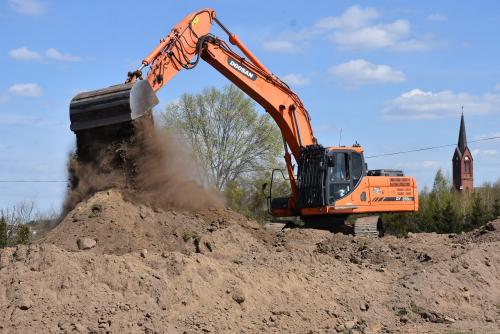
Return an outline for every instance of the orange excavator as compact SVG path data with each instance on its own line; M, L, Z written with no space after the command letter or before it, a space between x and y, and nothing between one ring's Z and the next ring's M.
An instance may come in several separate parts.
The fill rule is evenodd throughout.
M321 222L331 223L343 221L351 214L374 214L388 212L409 212L418 210L418 194L415 180L397 170L368 170L363 155L363 148L359 145L325 147L319 144L313 132L310 116L302 102L289 86L265 67L242 42L221 23L212 9L204 9L189 15L170 31L144 60L138 69L129 73L125 83L96 91L81 93L72 99L70 107L71 130L75 132L77 139L77 154L91 159L92 153L88 151L92 141L129 133L136 119L151 118L152 109L158 102L155 92L162 88L182 69L192 69L203 59L258 103L274 119L282 134L285 152L284 156L290 187L290 195L286 197L271 198L273 179L277 171L273 171L269 191L268 202L271 214L276 217L298 217L310 224ZM355 222L354 233L360 235L379 235L384 231L379 216L370 215ZM228 42L244 54L236 53L225 41L209 32L215 23L228 35Z

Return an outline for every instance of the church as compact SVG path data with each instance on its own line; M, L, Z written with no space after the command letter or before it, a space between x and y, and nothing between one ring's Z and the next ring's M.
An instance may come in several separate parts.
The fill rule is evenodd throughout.
M473 192L473 158L470 150L467 145L466 131L463 112L462 112L459 132L458 143L453 155L452 162L453 185L455 189L461 192Z

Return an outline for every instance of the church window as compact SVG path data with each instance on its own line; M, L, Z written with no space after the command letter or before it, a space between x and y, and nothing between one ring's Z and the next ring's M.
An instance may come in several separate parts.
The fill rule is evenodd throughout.
M465 157L464 161L464 165L465 173L467 174L471 174L471 162L469 158L470 157Z

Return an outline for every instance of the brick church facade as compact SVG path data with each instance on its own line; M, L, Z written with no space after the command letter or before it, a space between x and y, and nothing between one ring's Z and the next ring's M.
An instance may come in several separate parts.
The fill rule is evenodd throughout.
M474 173L473 162L473 158L470 150L467 145L466 133L463 113L462 113L459 133L458 144L456 148L452 159L453 179L453 185L455 189L461 192L473 191L473 177Z

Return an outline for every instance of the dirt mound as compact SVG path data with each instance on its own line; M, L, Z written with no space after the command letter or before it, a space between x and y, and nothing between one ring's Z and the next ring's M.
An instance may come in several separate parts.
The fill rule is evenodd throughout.
M166 210L133 203L125 199L121 192L115 188L95 194L89 199L79 204L52 230L38 242L53 244L63 249L74 251L79 250L78 241L87 238L96 242L96 246L92 248L92 252L104 254L113 254L120 255L145 249L156 252L171 251L179 251L183 252L200 251L205 247L204 242L210 241L201 240L204 235L225 227L236 224L256 232L260 229L258 224L228 209L212 206L195 212L170 209Z
M266 230L227 210L207 210L197 215L172 211L152 210L143 206L135 206L123 199L118 192L100 193L75 208L42 244L0 250L0 333L113 333L118 332L141 333L284 333L422 333L463 332L498 333L500 322L500 264L498 230L488 228L479 243L461 241L461 236L429 234L412 234L405 238L366 239L317 230L291 229L275 232ZM75 238L95 238L98 242L87 250L78 250ZM182 238L187 228L195 229L196 237Z

